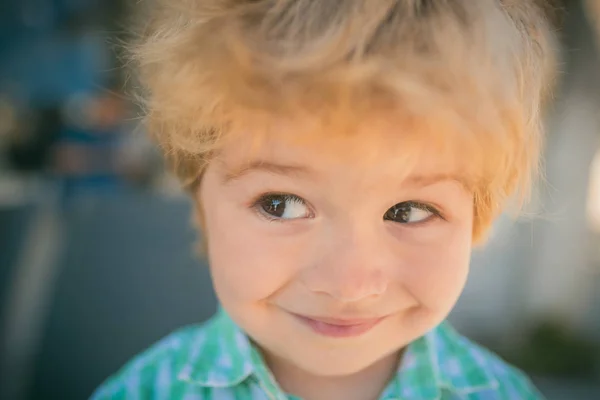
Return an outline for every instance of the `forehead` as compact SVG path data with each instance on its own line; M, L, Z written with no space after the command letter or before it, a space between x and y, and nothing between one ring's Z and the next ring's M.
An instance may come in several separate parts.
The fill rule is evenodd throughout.
M242 169L262 162L282 165L305 166L318 173L329 174L352 174L369 179L379 175L382 179L392 178L396 181L415 173L421 176L434 175L446 175L459 178L464 184L469 184L472 167L463 162L469 157L464 157L466 147L456 140L448 140L453 133L439 131L434 135L431 130L416 128L414 124L370 121L345 132L332 129L316 128L310 124L288 123L282 122L272 125L267 129L254 130L250 129L233 132L224 140L219 157L229 169Z

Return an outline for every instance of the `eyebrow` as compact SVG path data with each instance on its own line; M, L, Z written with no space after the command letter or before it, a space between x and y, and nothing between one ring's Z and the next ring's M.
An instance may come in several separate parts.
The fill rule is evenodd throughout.
M229 170L225 174L223 180L224 183L229 183L239 179L244 176L252 172L261 171L287 176L296 175L311 175L311 169L304 166L279 164L262 160L258 160L245 164L241 167Z
M409 176L404 180L403 184L414 186L425 187L433 185L440 182L449 181L455 181L463 186L468 187L469 185L464 178L457 175L449 174L434 174L432 175L419 175Z
M314 175L313 170L309 167L297 165L287 165L261 160L255 160L240 167L231 169L226 172L223 178L223 182L227 184L237 180L253 172L261 171L286 176L299 175L303 175L307 176ZM423 187L431 186L440 182L449 181L454 181L466 188L470 186L464 178L457 175L449 174L433 174L431 175L410 175L401 183L404 185Z

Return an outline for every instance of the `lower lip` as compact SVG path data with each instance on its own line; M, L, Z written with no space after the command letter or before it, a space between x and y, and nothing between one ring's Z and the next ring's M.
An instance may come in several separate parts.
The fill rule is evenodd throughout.
M297 315L295 315L299 320L310 328L315 332L321 335L336 338L343 338L356 337L365 334L381 322L384 318L375 319L355 324L343 325L332 324Z

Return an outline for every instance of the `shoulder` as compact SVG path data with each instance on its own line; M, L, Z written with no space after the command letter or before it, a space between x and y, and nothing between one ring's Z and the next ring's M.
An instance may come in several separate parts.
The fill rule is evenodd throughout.
M204 325L187 326L172 333L159 341L124 365L119 371L107 379L91 396L92 400L142 399L157 398L174 398L173 393L179 381L178 375L189 359L189 355L194 347L198 346L211 332L211 322Z
M484 366L490 373L497 383L496 393L499 400L510 400L514 399L527 400L544 400L543 396L534 385L528 376L521 370L507 362L494 353L472 342L471 344L475 352L479 352L485 362ZM489 397L481 397L486 399ZM473 398L478 400L478 397Z
M436 332L437 342L438 363L441 377L453 387L465 398L472 400L543 400L544 398L524 372L513 366L491 351L459 334L445 322Z

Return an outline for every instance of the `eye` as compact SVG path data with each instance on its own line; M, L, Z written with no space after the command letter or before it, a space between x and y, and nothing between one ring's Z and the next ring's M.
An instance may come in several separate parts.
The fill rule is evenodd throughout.
M311 212L303 199L297 196L290 194L268 194L259 198L256 202L254 206L262 215L270 219L279 220L291 220L311 217Z
M440 212L430 205L410 201L408 202L399 203L390 208L384 215L384 220L387 220L403 224L411 224L423 222L435 216L441 217Z

